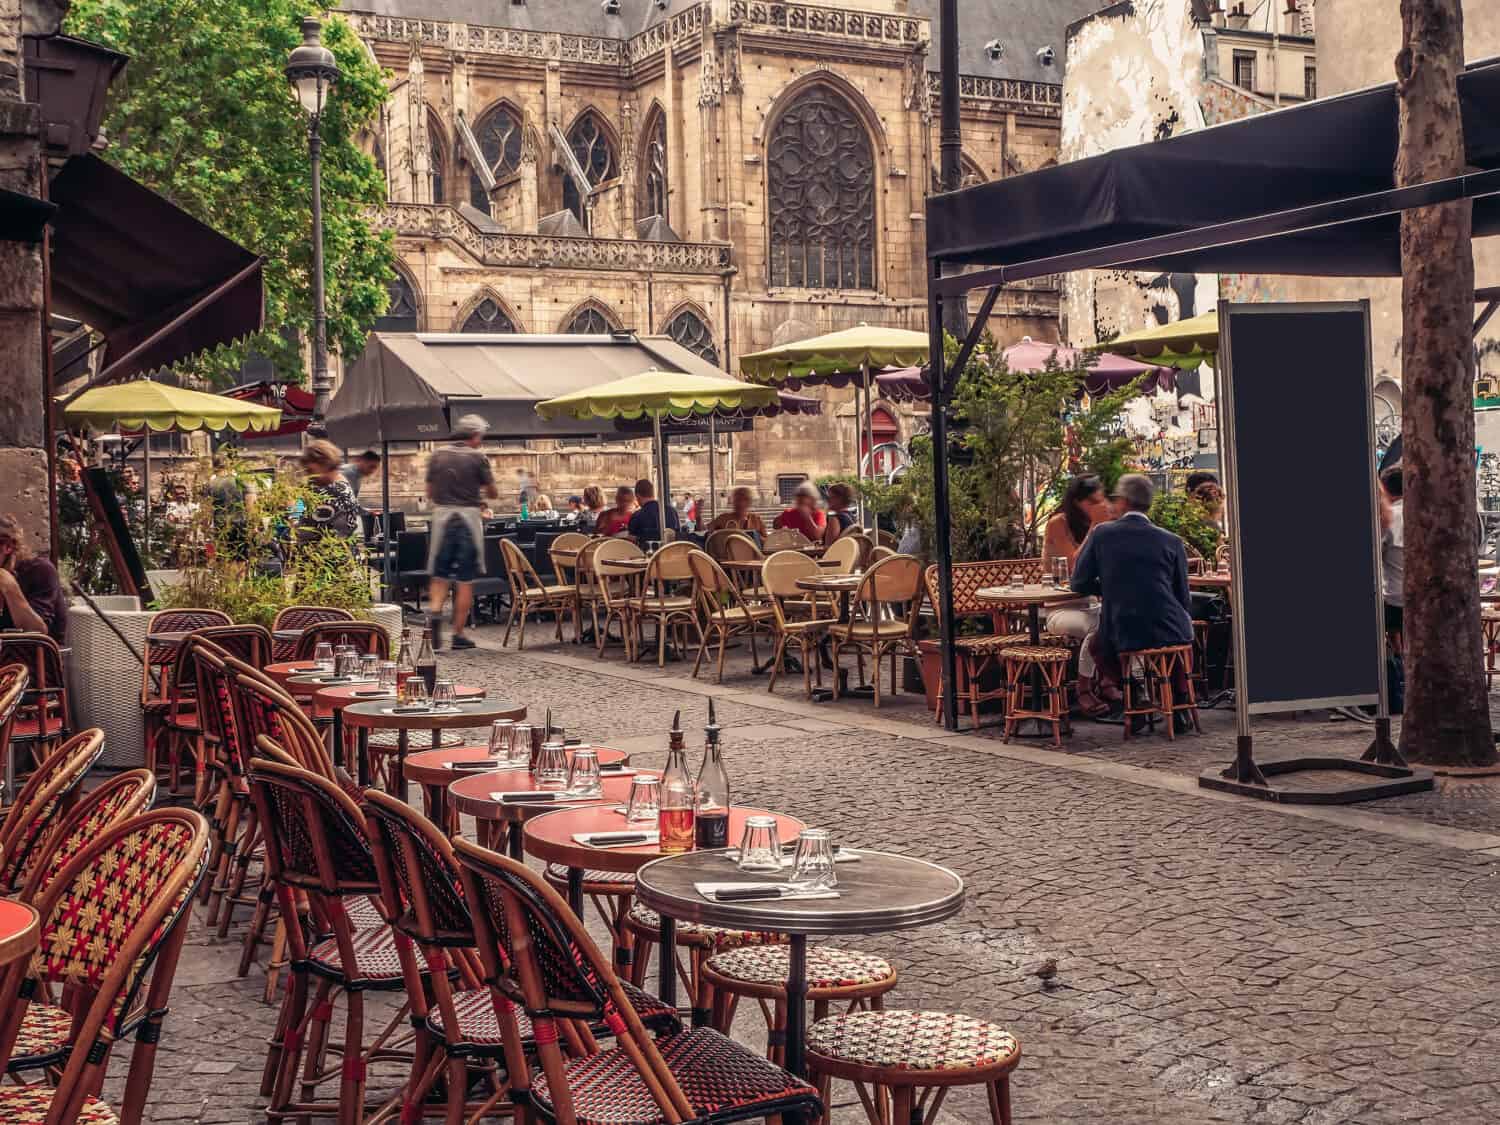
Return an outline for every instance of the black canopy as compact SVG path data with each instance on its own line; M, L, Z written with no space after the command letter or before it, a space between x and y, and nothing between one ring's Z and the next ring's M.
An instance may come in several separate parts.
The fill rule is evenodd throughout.
M1265 114L930 198L927 206L928 256L948 262L1003 266L1003 276L984 279L989 284L1078 268L1117 266L1186 272L1256 272L1336 276L1399 276L1399 208L1392 197L1398 136L1398 104L1394 83ZM1446 198L1475 196L1475 235L1500 234L1500 139L1500 60L1471 65L1459 82L1470 175L1464 183L1449 182Z

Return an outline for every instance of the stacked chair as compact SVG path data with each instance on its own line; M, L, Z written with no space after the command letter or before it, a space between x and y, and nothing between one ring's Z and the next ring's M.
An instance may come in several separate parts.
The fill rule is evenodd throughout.
M76 804L86 774L103 752L103 733L95 728L80 733L62 744L37 768L17 797L0 829L0 893L12 893L24 883L65 816Z
M340 608L316 606L291 606L280 610L273 621L272 634L306 629L313 625L329 622L346 622L354 620L352 613ZM294 660L298 642L287 640L273 640L272 661L277 663Z
M28 684L20 706L13 720L10 738L13 750L29 750L32 766L39 765L52 749L72 733L70 701L63 668L62 653L56 641L44 633L6 633L0 640L0 665L21 664L28 670Z

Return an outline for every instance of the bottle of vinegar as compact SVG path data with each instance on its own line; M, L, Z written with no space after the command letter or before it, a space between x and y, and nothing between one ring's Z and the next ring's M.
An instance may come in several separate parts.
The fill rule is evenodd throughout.
M728 826L731 801L729 781L722 757L719 726L716 721L714 702L709 699L709 722L705 730L705 748L703 760L697 780L694 822L696 847L703 849L719 849L728 847Z
M437 662L431 639L431 631L425 627L421 632L420 644L415 661L416 673L424 680L430 698L433 691L437 676Z
M668 761L662 780L659 808L660 849L665 855L692 851L694 844L694 788L692 778L686 763L684 734L680 727L680 710L675 717L670 739Z

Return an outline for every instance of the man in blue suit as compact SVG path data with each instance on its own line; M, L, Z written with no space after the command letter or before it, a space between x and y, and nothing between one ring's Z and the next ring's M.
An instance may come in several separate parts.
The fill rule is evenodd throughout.
M1121 477L1114 497L1124 511L1118 519L1095 526L1085 541L1074 566L1070 587L1077 593L1102 597L1102 612L1094 653L1101 677L1116 686L1123 681L1119 653L1193 643L1186 551L1181 538L1153 524L1147 516L1154 497L1154 485L1143 475L1131 474ZM1173 686L1185 693L1186 683Z

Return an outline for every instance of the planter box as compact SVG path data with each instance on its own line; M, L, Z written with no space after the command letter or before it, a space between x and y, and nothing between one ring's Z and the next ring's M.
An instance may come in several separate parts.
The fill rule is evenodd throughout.
M369 619L384 629L389 638L393 656L399 651L403 622L402 608L398 605L390 603L376 603L368 609Z
M141 700L142 669L138 660L86 603L72 605L68 612L68 637L71 653L67 663L70 700L78 729L97 727L106 733L100 764L113 769L130 769L145 765ZM138 652L144 652L147 625L154 612L142 609L135 597L103 597L94 599L106 617L135 645Z

